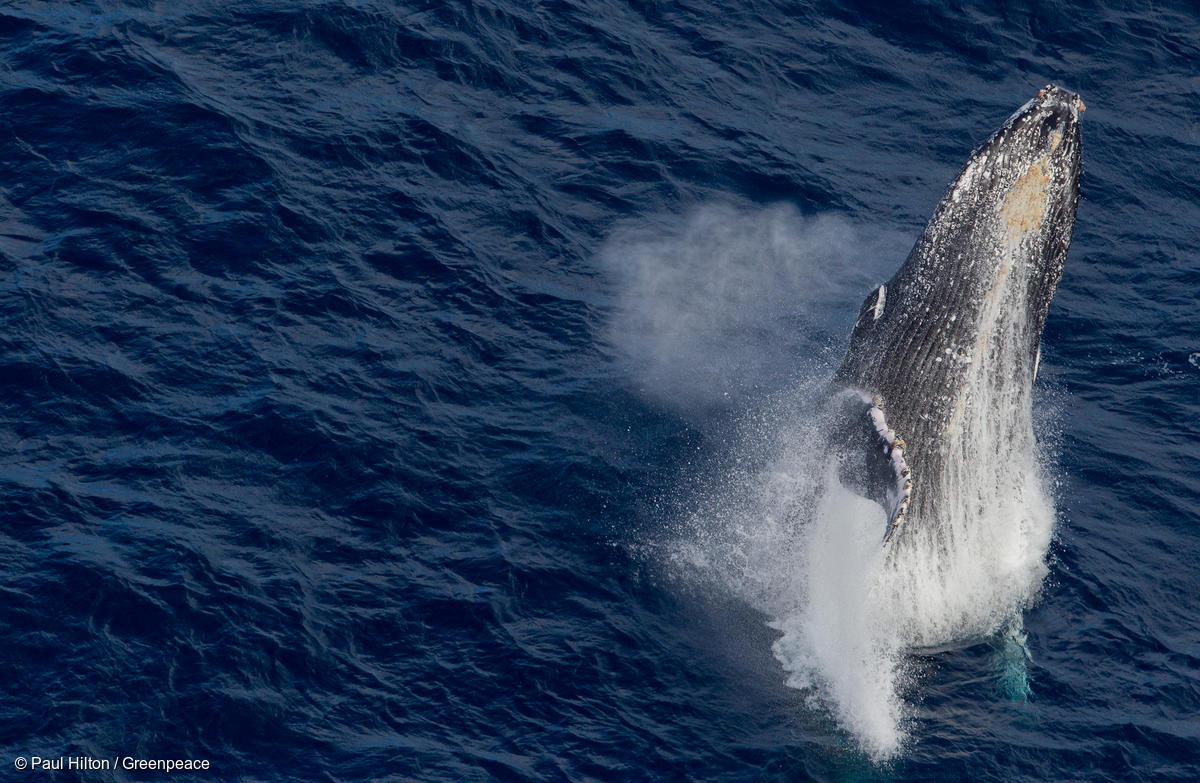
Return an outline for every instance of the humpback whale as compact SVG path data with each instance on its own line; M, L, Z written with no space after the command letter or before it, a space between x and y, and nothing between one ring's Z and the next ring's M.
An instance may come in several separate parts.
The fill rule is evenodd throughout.
M1079 195L1081 98L1076 94L1052 85L1041 90L975 151L945 194L900 270L866 297L853 329L847 354L834 375L839 423L830 439L838 456L840 482L883 505L887 520L883 541L889 556L914 545L933 552L953 545L956 519L979 514L999 496L1027 491L1028 483L1008 477L1006 466L1033 452L1032 388L1038 369L1041 333L1063 268L1071 238ZM983 451L994 470L982 483L969 467Z

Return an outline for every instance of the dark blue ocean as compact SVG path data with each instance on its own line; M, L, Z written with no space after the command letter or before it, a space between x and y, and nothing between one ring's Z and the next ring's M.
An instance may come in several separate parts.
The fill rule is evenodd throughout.
M1200 12L1187 2L971 3L549 1L23 2L0 3L0 762L9 780L780 781L1197 781L1200 766ZM1083 180L1074 240L1043 339L1035 416L1055 520L1045 579L1023 607L1024 646L989 638L900 660L893 746L873 749L856 709L830 697L826 672L781 648L780 614L801 588L757 555L797 544L763 526L763 509L786 506L785 455L810 448L794 435L808 395L839 361L863 296L897 269L970 151L1048 82L1082 94ZM207 772L126 771L123 759L208 761ZM34 759L118 761L116 770L20 769ZM861 703L887 698L863 678Z

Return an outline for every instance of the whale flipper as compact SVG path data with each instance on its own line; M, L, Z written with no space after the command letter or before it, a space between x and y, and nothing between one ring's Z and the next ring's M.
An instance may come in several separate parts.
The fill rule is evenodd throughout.
M884 540L888 541L903 523L908 509L913 488L911 473L904 455L907 444L888 424L882 397L849 390L840 400L839 419L842 425L835 433L839 480L845 487L880 504L886 513L887 523Z

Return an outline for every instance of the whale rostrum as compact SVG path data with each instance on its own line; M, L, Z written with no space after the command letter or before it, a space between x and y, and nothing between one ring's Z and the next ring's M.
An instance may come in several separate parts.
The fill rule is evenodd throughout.
M900 270L866 297L851 335L849 349L833 379L847 408L837 435L843 478L882 504L889 518L884 540L894 547L917 528L936 540L949 493L959 492L960 463L986 450L1001 471L1010 455L1032 452L1031 396L1039 361L1040 338L1070 245L1079 193L1081 100L1077 94L1049 85L1014 114L973 154L946 193ZM987 501L988 491L974 500L957 500L960 508Z

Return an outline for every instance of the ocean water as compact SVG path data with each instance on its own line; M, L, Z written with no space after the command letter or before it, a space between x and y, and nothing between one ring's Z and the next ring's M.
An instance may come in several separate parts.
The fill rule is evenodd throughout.
M0 749L14 780L803 781L1194 781L1200 774L1200 251L1200 15L1190 3L921 3L881 10L873 3L448 2L176 2L0 4L0 418ZM849 594L870 537L810 535L790 514L818 469L809 413L846 342L861 299L899 266L970 149L1051 81L1083 95L1083 181L1074 242L1043 338L1034 414L1053 530L1042 580L1021 599L1013 631L879 662L855 658ZM120 758L207 760L207 772L122 770ZM110 771L20 769L33 758L119 760Z

